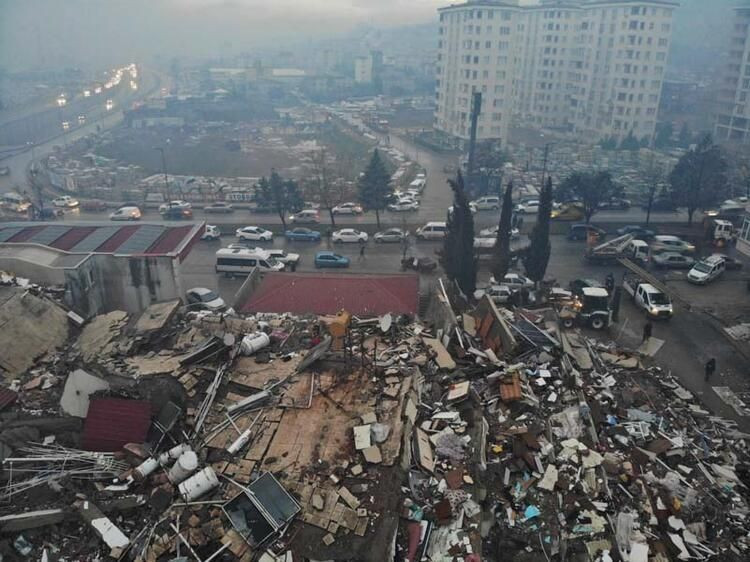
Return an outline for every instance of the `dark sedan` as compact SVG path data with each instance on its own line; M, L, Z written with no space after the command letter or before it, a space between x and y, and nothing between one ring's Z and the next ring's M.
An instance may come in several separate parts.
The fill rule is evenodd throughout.
M616 231L619 236L630 234L634 236L638 239L644 240L648 240L652 238L657 234L655 230L649 229L639 225L627 225L620 228Z

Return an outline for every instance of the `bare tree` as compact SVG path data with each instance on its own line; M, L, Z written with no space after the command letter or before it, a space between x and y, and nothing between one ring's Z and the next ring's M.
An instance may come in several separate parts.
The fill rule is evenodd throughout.
M663 166L655 161L655 155L652 153L646 165L640 170L640 174L643 181L643 188L646 199L646 225L650 224L650 218L653 205L659 187L663 185L666 177Z
M335 228L335 216L333 210L334 207L341 202L343 196L342 183L334 178L332 178L331 167L328 161L327 153L325 147L311 153L313 176L309 184L309 188L322 209L327 210L330 218L331 225Z

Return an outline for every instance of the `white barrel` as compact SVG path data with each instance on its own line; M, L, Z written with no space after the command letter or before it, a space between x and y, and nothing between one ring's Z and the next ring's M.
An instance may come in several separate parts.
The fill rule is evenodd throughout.
M192 501L198 498L219 486L218 478L212 467L207 467L202 470L180 484L178 488L180 494L187 502Z
M270 337L265 332L258 332L246 336L242 339L241 346L241 350L244 355L251 355L260 350L266 347L270 344Z
M180 444L162 454L159 458L159 462L163 465L168 464L172 461L178 458L185 452L191 450L191 446L188 444Z
M192 451L186 451L179 457L169 471L169 478L173 483L177 484L183 481L191 475L198 467L198 456Z
M147 459L137 467L136 466L135 471L140 478L144 478L153 472L159 465L159 462L156 458L152 457Z
M251 428L248 428L229 446L227 450L229 454L235 455L239 451L246 445L250 438Z

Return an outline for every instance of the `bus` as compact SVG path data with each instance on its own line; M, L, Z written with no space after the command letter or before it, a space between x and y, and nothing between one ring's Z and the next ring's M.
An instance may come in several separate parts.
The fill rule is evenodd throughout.
M280 271L284 269L284 264L275 259L270 253L259 248L254 249L222 248L216 252L216 264L215 269L217 273L223 273L229 276L238 275L248 275L256 266L263 271Z

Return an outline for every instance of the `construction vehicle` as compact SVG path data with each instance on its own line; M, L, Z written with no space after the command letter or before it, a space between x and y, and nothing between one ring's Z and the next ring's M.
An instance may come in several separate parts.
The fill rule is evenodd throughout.
M650 283L646 282L639 276L632 274L626 274L623 279L623 288L632 298L636 306L644 311L646 315L652 318L663 318L668 319L672 317L674 310L670 299L668 295Z
M626 234L604 243L594 246L588 246L583 257L588 263L597 264L612 264L621 258L627 258L637 262L644 263L648 261L649 257L649 246L645 241L635 239L634 235L630 234Z
M572 303L562 305L558 313L563 327L570 328L576 325L587 326L599 331L611 325L612 319L612 311L610 305L609 293L603 287L583 287L579 295L576 295Z

